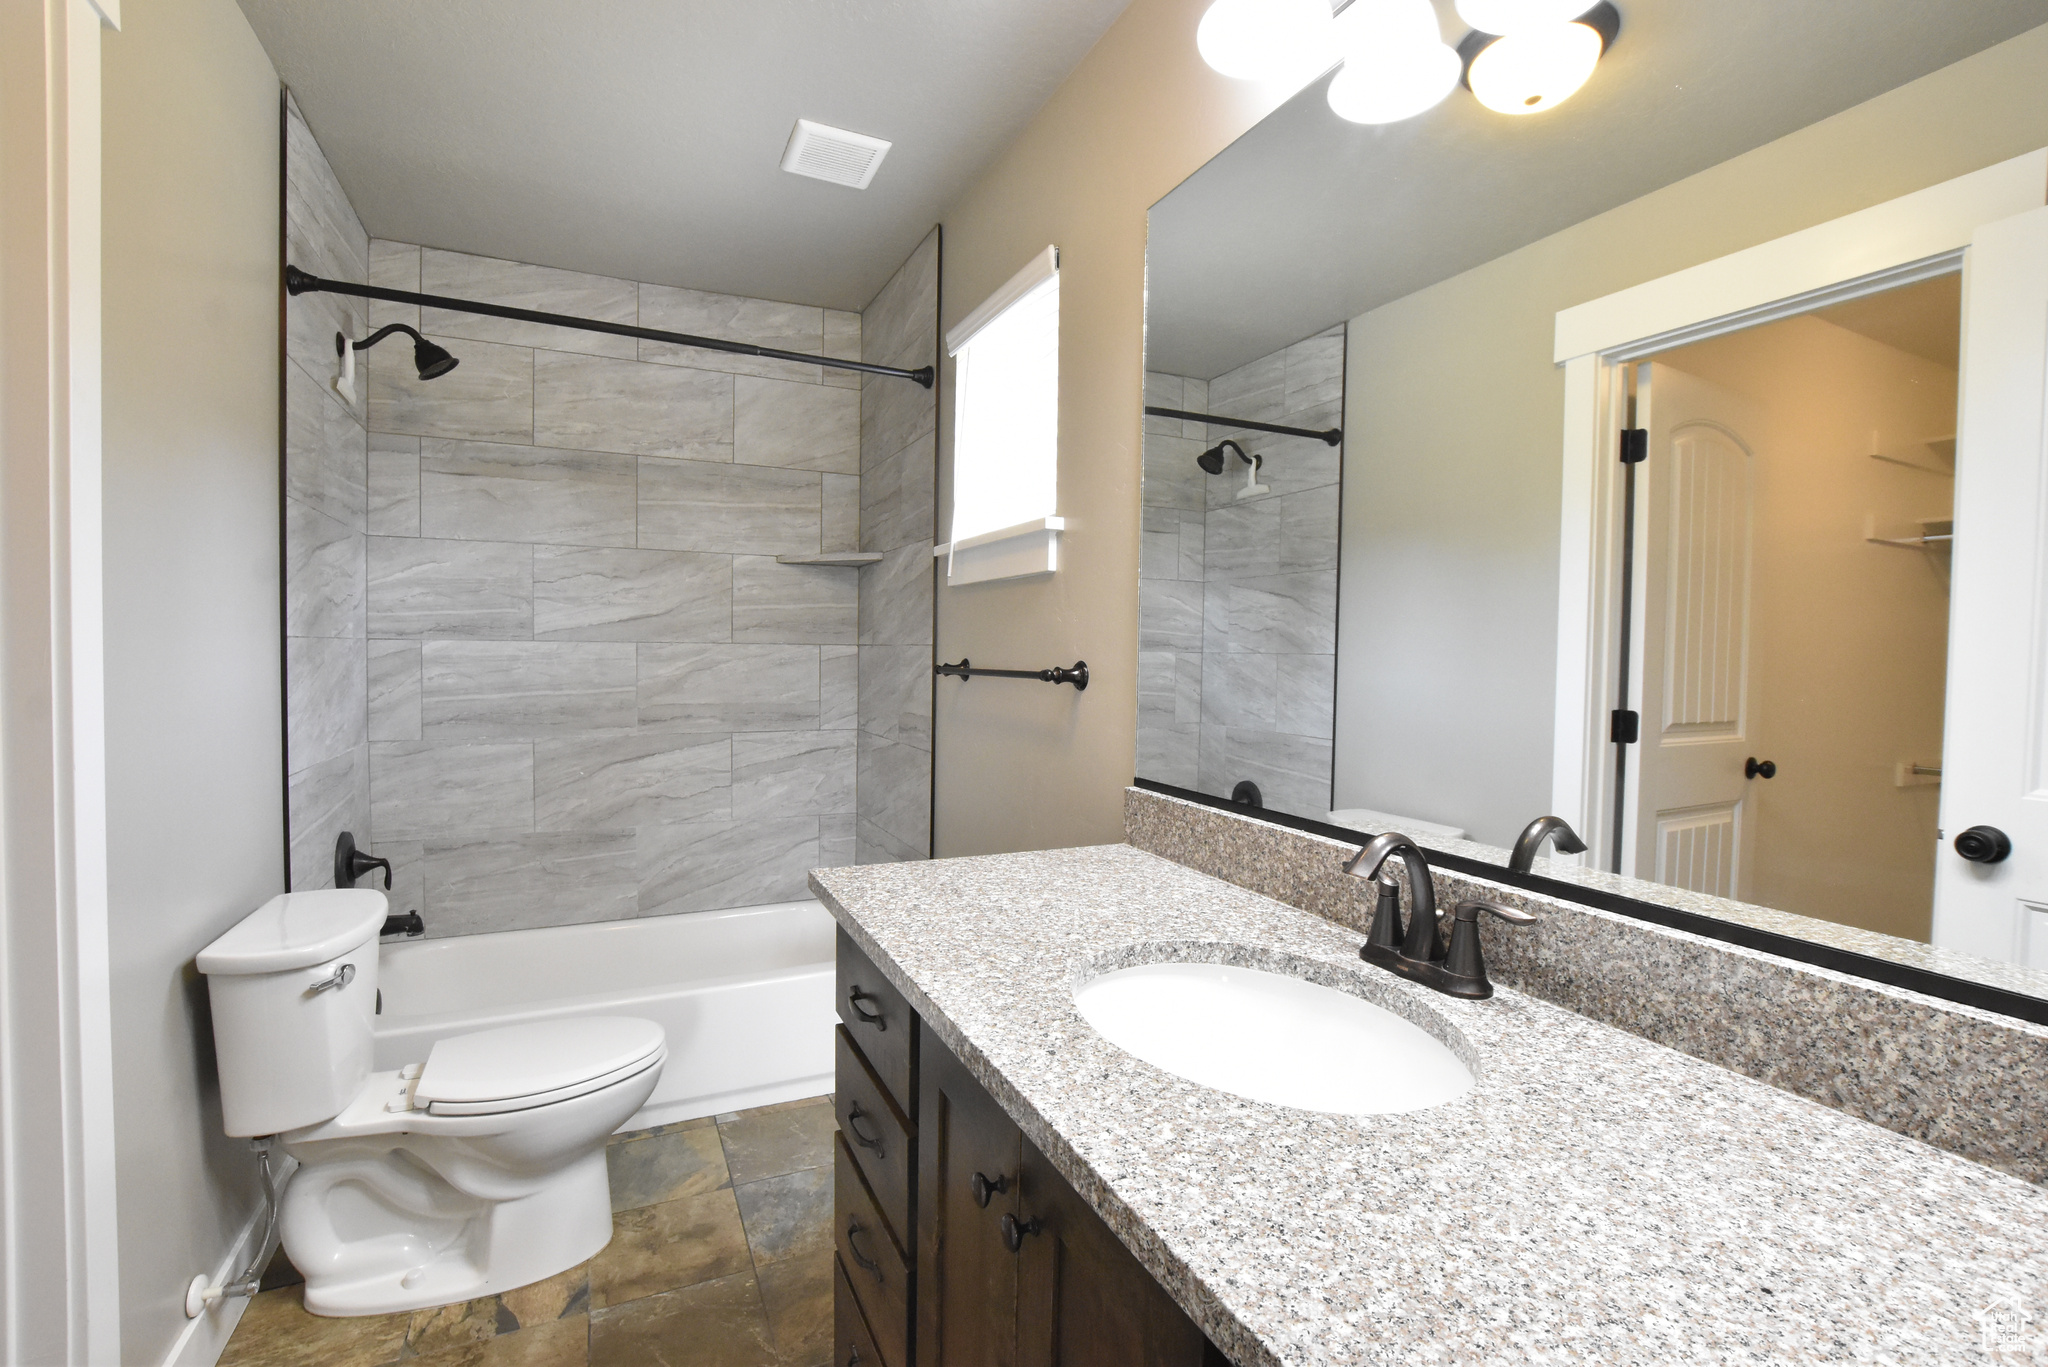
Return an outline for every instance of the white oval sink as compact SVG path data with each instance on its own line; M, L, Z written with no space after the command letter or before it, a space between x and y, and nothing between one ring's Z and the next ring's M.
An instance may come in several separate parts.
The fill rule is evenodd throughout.
M1466 1094L1475 1086L1472 1073L1451 1049L1405 1018L1353 995L1280 973L1212 964L1158 963L1106 972L1084 983L1074 994L1080 1014L1105 1038L1137 1057L1179 1077L1249 1099L1313 1111L1351 1115L1397 1114L1437 1106Z

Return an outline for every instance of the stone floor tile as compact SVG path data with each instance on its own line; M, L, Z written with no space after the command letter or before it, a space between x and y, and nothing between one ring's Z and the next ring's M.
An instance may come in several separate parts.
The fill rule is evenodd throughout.
M314 1316L303 1309L301 1285L261 1293L252 1299L219 1362L220 1367L380 1367L398 1360L403 1350L410 1316L404 1313L372 1316L334 1317Z
M833 1171L829 1166L788 1173L735 1187L734 1191L756 1266L833 1248Z
M406 1358L406 1367L536 1367L586 1367L589 1360L589 1316L580 1313L527 1328Z
M754 1274L743 1273L643 1298L592 1313L589 1367L779 1367Z
M812 1098L801 1102L737 1113L731 1120L721 1119L718 1128L732 1180L738 1184L809 1168L832 1166L832 1135L835 1127L834 1112L828 1099Z
M522 1329L586 1313L589 1307L590 1265L586 1261L552 1278L502 1293L499 1299Z
M718 1129L707 1121L706 1125L651 1135L607 1147L607 1157L613 1210L617 1212L698 1195L731 1185L727 1164Z
M548 1279L496 1295L449 1306L434 1307L412 1312L406 1347L409 1355L426 1355L459 1345L475 1343L587 1312L589 1301L589 1266L586 1262Z
M613 1240L590 1263L590 1302L593 1307L605 1307L745 1271L750 1267L750 1252L733 1191L728 1189L623 1212L615 1216Z
M834 1331L833 1254L829 1249L767 1264L758 1269L757 1278L775 1347L783 1367L823 1367L832 1360Z

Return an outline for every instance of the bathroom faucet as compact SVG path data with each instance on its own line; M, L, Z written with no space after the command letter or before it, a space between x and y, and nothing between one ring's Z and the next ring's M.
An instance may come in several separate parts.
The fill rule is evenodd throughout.
M1545 815L1534 820L1522 831L1513 848L1508 866L1512 872L1530 872L1538 852L1545 840L1555 836L1555 849L1562 854L1582 853L1588 848L1584 842L1563 819L1553 815Z
M1378 898L1367 941L1359 950L1360 957L1449 995L1475 1000L1489 998L1494 992L1485 970L1478 924L1482 912L1516 925L1533 925L1539 918L1527 911L1484 898L1461 902L1454 910L1448 948L1441 944L1433 884L1426 859L1412 840L1396 831L1376 836L1343 864L1345 873L1374 881ZM1407 869L1413 911L1404 934L1400 921L1398 884L1381 872L1388 859L1399 854ZM1571 835L1569 828L1555 818L1544 818Z
M1379 895L1372 930L1360 953L1360 957L1408 976L1420 978L1422 970L1442 958L1434 888L1427 860L1411 839L1399 832L1387 832L1372 839L1343 865L1344 873L1376 882ZM1379 877L1386 861L1398 854L1406 867L1411 909L1404 934L1400 927L1397 887L1390 878Z

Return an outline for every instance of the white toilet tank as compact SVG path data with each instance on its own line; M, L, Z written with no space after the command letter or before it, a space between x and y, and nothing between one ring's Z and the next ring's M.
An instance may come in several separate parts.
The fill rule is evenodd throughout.
M226 1133L236 1137L278 1133L332 1119L354 1098L372 1070L379 934L388 909L384 893L368 889L325 889L276 896L200 952L196 967L207 976Z

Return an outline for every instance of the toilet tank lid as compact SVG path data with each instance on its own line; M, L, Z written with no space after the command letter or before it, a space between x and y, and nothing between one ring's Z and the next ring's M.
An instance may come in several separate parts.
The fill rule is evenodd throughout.
M242 975L287 971L322 964L377 939L388 909L384 893L371 889L326 889L283 894L274 897L203 949L196 958L199 971L208 975Z

